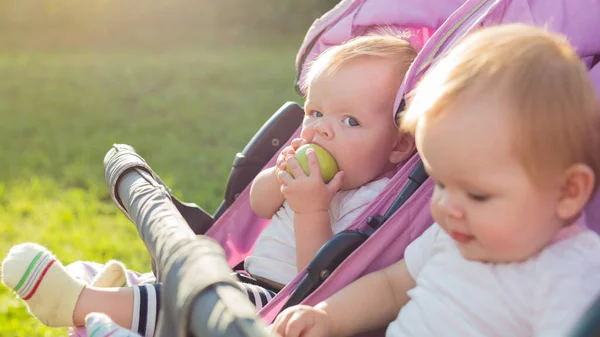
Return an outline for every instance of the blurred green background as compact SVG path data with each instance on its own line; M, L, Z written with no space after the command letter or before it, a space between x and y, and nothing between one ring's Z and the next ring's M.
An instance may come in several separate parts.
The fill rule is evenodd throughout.
M198 204L212 212L220 202L233 157L281 104L288 100L303 101L293 90L295 53L312 21L333 6L336 1L234 0L209 1L205 0L2 0L0 6L0 252L3 258L11 246L26 241L36 242L50 248L65 265L79 259L104 262L110 259L123 260L129 268L149 271L148 256L133 227L111 202L103 177L102 157L114 142L133 145L178 196ZM0 286L0 336L65 336L66 329L46 328L28 315L23 304L4 286Z

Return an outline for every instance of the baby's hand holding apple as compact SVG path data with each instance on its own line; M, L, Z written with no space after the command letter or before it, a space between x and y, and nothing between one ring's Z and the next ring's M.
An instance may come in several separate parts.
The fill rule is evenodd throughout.
M294 151L293 155L303 169L305 174L308 175L309 173L308 152L311 151L316 155L318 165L317 168L311 172L318 172L322 177L325 183L329 183L334 177L339 170L337 163L331 154L324 148L316 144L305 144ZM296 175L286 166L285 170L295 177ZM290 154L286 155L286 161L289 160Z
M337 172L331 181L326 184L323 179L317 156L313 148L306 151L308 173L306 173L300 162L294 157L289 158L287 165L286 172L282 171L278 172L278 177L281 184L281 192L295 213L307 213L328 211L330 202L337 191L341 188L343 172Z
M303 145L307 143L307 141L301 138L296 138L291 141L289 145L283 148L278 157L276 161L276 166L278 170L286 170L286 166L287 160L290 155L294 155L296 150Z

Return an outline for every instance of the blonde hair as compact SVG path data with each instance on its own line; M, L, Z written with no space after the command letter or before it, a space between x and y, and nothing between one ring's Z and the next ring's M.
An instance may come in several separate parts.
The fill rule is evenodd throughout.
M320 78L326 76L333 74L339 67L350 61L363 57L374 57L391 59L397 62L397 66L403 71L402 74L407 70L417 54L414 48L400 35L394 35L390 33L383 34L360 36L328 49L319 55L313 63L309 65L309 69L302 83L301 88L304 93L315 82Z
M426 75L413 93L406 113L401 119L401 128L414 134L421 117L438 118L467 93L472 94L498 93L504 99L514 115L511 119L513 134L505 135L511 138L518 157L533 180L539 183L549 174L561 171L576 163L586 164L594 171L596 178L595 186L598 186L600 175L600 108L599 101L590 78L584 65L566 39L554 33L521 24L512 24L482 29L465 38Z

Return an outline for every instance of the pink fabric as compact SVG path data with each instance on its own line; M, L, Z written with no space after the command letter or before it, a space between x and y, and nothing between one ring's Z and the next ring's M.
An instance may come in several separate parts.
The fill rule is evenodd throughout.
M442 19L438 18L442 23L427 42L409 69L397 95L392 115L395 121L395 115L399 105L404 96L412 91L422 76L439 57L458 39L466 34L475 27L481 24L485 20L493 20L498 14L493 12L502 4L502 0L494 0L480 1L468 1L455 11Z
M589 228L599 233L600 233L600 192L596 192L594 199L589 203L586 209L586 216L588 220L588 224Z
M362 35L375 30L379 26L390 27L395 31L407 34L408 40L418 51L445 19L461 5L466 0L426 1L398 0L353 0L346 0L341 2L332 10L316 21L308 32L295 61L297 68L302 67L299 71L301 75L298 84L302 82L307 66L321 53L328 48L342 43L356 36Z
M596 193L595 198L591 201L586 209L587 222L590 228L599 233L600 233L600 188ZM600 99L600 64L597 64L590 72L591 77L599 97ZM600 179L600 177L596 177L596 179ZM600 51L597 53L600 54Z

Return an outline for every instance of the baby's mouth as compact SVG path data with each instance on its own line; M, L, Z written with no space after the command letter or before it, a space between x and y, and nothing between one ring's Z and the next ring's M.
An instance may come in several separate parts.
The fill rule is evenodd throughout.
M454 231L450 231L449 234L452 239L459 243L464 244L468 243L473 240L474 240L474 236Z

